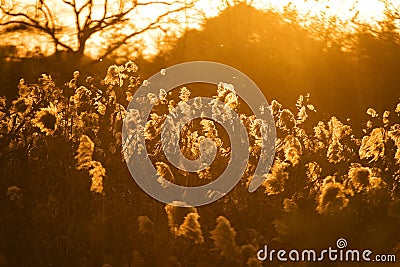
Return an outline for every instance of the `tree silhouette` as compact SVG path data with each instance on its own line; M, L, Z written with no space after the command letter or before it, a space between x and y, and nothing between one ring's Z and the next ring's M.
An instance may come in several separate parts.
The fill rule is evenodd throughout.
M339 119L345 120L349 118L357 124L363 121L364 111L370 106L374 106L380 111L391 108L397 101L396 97L386 97L396 93L399 76L395 74L398 72L399 48L400 41L396 19L388 13L379 23L380 27L375 29L369 24L362 22L362 17L355 16L353 21L342 22L336 17L322 16L322 18L302 17L289 5L283 12L261 11L243 3L227 7L218 17L206 19L202 30L191 30L175 42L171 50L159 55L150 65L149 75L159 70L160 66L164 67L191 60L207 60L220 62L233 66L252 78L269 99L276 99L286 106L292 105L298 95L310 93L318 110L323 113L335 114ZM349 33L344 31L342 27L353 27L355 32Z
M63 0L56 6L53 1L37 0L35 6L29 3L12 3L9 6L4 3L0 5L1 16L0 25L6 30L3 32L18 32L16 31L28 32L34 35L42 34L49 38L54 45L54 52L67 51L78 59L83 56L88 42L94 35L107 32L109 33L108 43L97 58L102 59L109 55L129 40L134 37L149 30L156 29L160 27L168 16L172 14L183 10L192 7L194 2L184 1L174 1L170 2L162 1L151 1L140 3L134 0L119 0L118 4L113 1L106 0L100 3L94 0L86 0L82 2L75 0ZM143 26L137 27L132 18L137 10L143 6L154 6L154 8L160 8L160 6L166 10L155 18L149 21ZM59 19L60 13L64 17L70 18L71 22L67 24ZM73 38L65 40L66 35L72 36ZM110 34L113 30L116 34Z

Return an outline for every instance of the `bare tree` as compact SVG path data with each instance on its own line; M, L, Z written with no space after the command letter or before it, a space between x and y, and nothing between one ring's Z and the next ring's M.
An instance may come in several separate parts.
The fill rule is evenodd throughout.
M109 55L132 38L149 30L156 29L160 27L171 14L193 7L195 0L189 1L180 0L172 1L148 1L139 3L137 0L95 0L62 0L58 1L50 0L36 0L36 4L25 4L19 5L9 0L13 5L7 5L2 2L0 4L0 25L9 31L28 31L46 35L54 45L55 52L67 51L74 55L79 59L84 53L89 40L94 34L109 31L114 31L111 40L107 40L107 44L97 58L101 59ZM134 20L135 14L139 7L150 5L156 10L163 10L157 17L150 20L143 27L137 27ZM63 16L69 16L74 23L71 26L61 22L58 18L60 14ZM67 34L73 38L66 41L64 37ZM35 12L29 12L32 7Z

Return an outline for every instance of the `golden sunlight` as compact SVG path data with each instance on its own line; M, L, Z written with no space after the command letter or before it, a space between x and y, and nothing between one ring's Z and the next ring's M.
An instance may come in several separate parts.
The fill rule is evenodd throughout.
M358 12L360 17L366 21L372 22L383 18L384 5L381 0L365 0L361 1L355 0L327 0L323 1L311 0L310 1L306 0L258 0L252 5L263 10L272 8L279 11L283 11L285 7L290 5L299 12L300 15L307 16L335 16L343 20L350 20Z
M200 29L206 19L214 17L228 7L241 2L245 2L262 11L272 10L278 12L284 12L288 10L297 12L300 21L304 26L316 21L323 24L329 22L331 18L335 18L340 31L352 31L355 26L348 22L355 18L360 22L375 25L381 20L385 18L385 2L390 4L395 8L400 8L400 3L389 0L319 0L207 0L196 0L193 7L179 12L174 12L162 18L159 22L162 26L145 32L128 40L128 44L134 52L136 44L141 44L141 53L146 57L150 58L156 56L164 47L161 40L165 37L179 38L186 31L192 29ZM143 0L138 2L138 6L128 16L129 21L123 26L115 28L111 31L92 35L88 41L84 53L91 58L98 58L108 41L116 37L119 33L126 34L146 28L150 23L156 21L159 16L171 10L177 9L193 1L190 0L173 0L157 1ZM63 27L61 40L66 42L75 48L79 45L75 35L76 31L75 17L72 7L65 3L69 1L56 0L48 2L49 8L53 10L53 16L56 22ZM108 14L127 9L135 3L134 1L116 0L94 0L91 9L91 20L99 20L104 14L104 5L106 4ZM26 11L35 17L35 10L41 5L41 0L8 0L21 12L28 2L32 8ZM40 47L47 54L51 54L54 49L51 45L51 40L47 41L37 41L29 42L30 46ZM80 17L80 24L84 23L90 8L84 7ZM77 8L83 7L85 0L76 0ZM13 41L1 40L4 45ZM25 45L21 39L21 46ZM127 53L135 53L131 51Z
M309 20L333 18L334 17L345 24L357 16L357 19L361 22L374 25L384 18L385 5L382 0L365 0L361 1L355 0L327 0L323 1L313 0L254 0L245 2L262 11L273 10L279 12L284 12L288 7L298 12L299 16L304 19L305 23ZM199 0L194 8L207 16L204 17L208 18L216 16L229 5L233 5L242 1L204 0ZM201 18L190 21L185 20L185 16L181 14L175 18L181 23L178 26L174 26L179 32L183 32L181 28L188 29L201 28ZM144 53L150 57L156 55L159 51L154 42L154 38L160 37L158 34L150 33L142 38L149 48ZM151 18L157 16L159 10L155 11L154 7L149 6L139 10L141 20ZM400 4L392 1L387 2L398 8ZM351 27L343 30L351 31Z

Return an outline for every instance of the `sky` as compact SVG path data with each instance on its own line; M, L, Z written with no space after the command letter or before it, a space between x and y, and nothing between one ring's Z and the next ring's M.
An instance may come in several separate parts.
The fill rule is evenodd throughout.
M334 16L343 21L347 21L357 14L360 19L371 24L383 19L385 6L381 0L287 0L248 0L246 1L259 10L268 10L272 9L279 12L283 12L284 8L289 5L297 11L302 18L323 18ZM166 31L154 30L146 33L135 39L130 40L132 47L139 44L146 49L142 51L148 58L156 55L159 51L159 43L156 41L161 37L173 31L178 36L182 35L186 29L201 29L204 19L203 13L206 18L217 16L221 11L229 5L233 5L236 0L197 0L195 8L174 15L169 18L175 20L171 25L165 24ZM158 16L167 10L167 5L159 3L150 5L141 6L134 10L130 16L131 21L139 28L145 26L148 21L154 20ZM73 25L73 19L71 19L71 12L61 0L47 0L55 11L57 20L62 24L67 26L65 32L63 39L73 41L70 37L74 30ZM95 59L100 53L99 48L107 41L99 35L95 35L89 42L89 48L86 52L90 56ZM20 5L20 9L33 14L35 11L34 7L38 0L2 0L2 3L13 3L17 6ZM24 42L28 49L32 49L35 46L40 46L51 50L51 45L47 43L45 39L41 38L37 38L28 42ZM101 16L102 12L102 7L105 0L95 0L94 11L94 18ZM118 9L122 1L127 7L133 2L128 0L109 0L110 5ZM21 39L19 36L10 34L7 40L3 39L0 43L13 42L17 42ZM393 5L400 8L400 1L392 1ZM30 4L34 5L29 10L23 5ZM162 2L173 2L178 0L165 0ZM180 0L183 3L192 1L190 0ZM84 0L75 0L82 4ZM153 0L141 0L140 3ZM178 21L179 27L175 26ZM169 8L178 7L176 5Z
M352 19L357 14L360 21L375 25L376 25L376 22L385 18L384 12L385 10L385 5L382 0L297 0L251 0L243 1L241 2L246 2L258 9L263 11L272 10L283 12L285 8L289 5L297 11L301 17L306 18L323 18L336 16L339 20L346 22ZM208 18L216 16L228 5L233 5L238 0L199 0L196 5L196 9L199 9L206 14ZM149 38L146 37L147 48L144 52L149 55L157 54L158 50L155 43ZM153 14L153 10L150 6L147 10L139 11L144 17L151 17ZM197 21L188 24L188 28L195 28L200 29L202 25ZM393 0L390 3L397 8L400 8L400 1ZM344 29L350 31L354 28Z

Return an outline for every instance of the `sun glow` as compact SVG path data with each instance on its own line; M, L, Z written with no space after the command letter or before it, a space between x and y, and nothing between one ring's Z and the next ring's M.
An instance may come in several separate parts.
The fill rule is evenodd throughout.
M326 16L337 17L342 20L348 20L354 17L358 13L360 19L372 22L381 19L383 19L384 15L383 13L385 6L383 2L379 0L365 0L361 1L355 0L327 0L323 1L311 0L259 0L254 2L253 6L259 9L265 10L270 8L283 12L286 6L290 6L299 12L300 15L305 16Z
M271 10L282 13L289 9L296 11L299 17L302 21L303 25L310 25L311 21L319 20L327 22L332 18L336 19L338 24L342 26L342 31L351 31L356 27L349 22L355 19L359 22L374 25L385 18L385 5L383 0L327 0L323 1L313 0L254 0L250 1L224 0L200 0L195 4L195 9L199 12L206 15L202 18L196 17L196 14L192 12L185 18L192 16L192 20L188 22L183 19L186 17L177 17L180 24L174 27L181 28L183 24L185 29L201 28L204 18L208 18L216 16L222 11L229 6L235 5L239 2L245 2L260 10L265 11ZM159 50L155 44L153 38L145 37L143 40L148 44L149 49L144 52L150 57L157 54ZM154 13L154 9L149 9L140 12L143 17L150 18ZM400 3L388 1L394 8L400 8ZM156 33L155 38L160 37Z
M344 31L352 31L356 26L350 22L355 19L359 22L365 23L375 26L380 21L385 19L385 2L390 3L392 9L400 9L400 2L386 0L269 0L194 0L194 6L185 10L165 16L160 22L162 27L151 30L127 41L129 45L136 54L139 49L145 57L152 57L158 54L161 49L166 49L162 41L164 37L180 38L186 30L195 29L201 29L206 19L217 16L223 10L238 3L243 2L250 4L255 8L264 11L272 10L276 12L284 13L289 10L297 13L300 23L305 26L309 26L316 21L323 25L335 18L336 27ZM92 58L98 58L101 53L101 49L107 46L107 42L119 34L126 34L132 31L143 29L150 23L157 20L157 17L169 10L177 8L193 1L191 0L168 0L160 1L140 0L138 5L128 17L130 26L122 26L109 32L103 32L92 36L88 41L85 53ZM63 25L63 39L73 46L78 45L75 34L76 30L73 10L61 0L48 1L50 7L54 12L54 17L58 24ZM94 0L92 8L92 21L101 18L104 13L104 4L108 3L108 12L116 12L120 9L128 8L135 2L124 0ZM14 4L21 6L21 11L29 3L32 8L26 12L35 12L34 7L41 1L37 0L13 0ZM50 39L47 43L43 41L30 43L41 47L51 47L44 50L52 49ZM0 41L5 45L16 39L20 39L16 33L12 39ZM85 8L81 19L83 23L89 11ZM76 0L78 5L87 2L83 0ZM25 46L24 41L20 45ZM135 53L130 51L124 53Z

